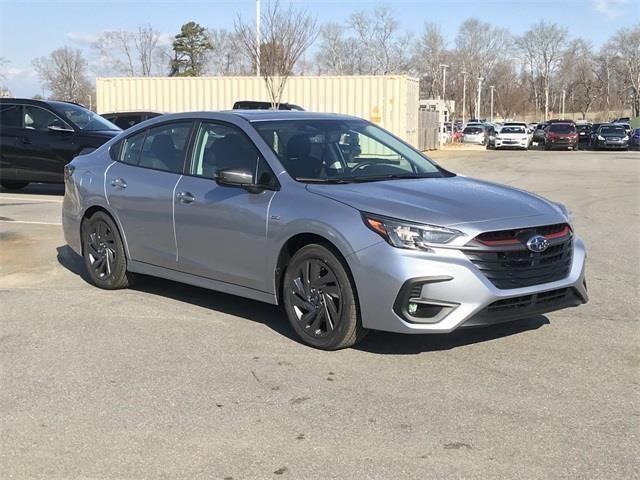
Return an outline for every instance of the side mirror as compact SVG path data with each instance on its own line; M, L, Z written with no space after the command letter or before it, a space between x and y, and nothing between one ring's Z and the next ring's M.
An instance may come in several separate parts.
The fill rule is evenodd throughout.
M75 131L58 120L53 121L48 127L49 132L63 132L72 133Z
M260 193L266 188L254 182L253 175L249 170L243 169L224 169L216 172L215 180L220 185L245 188L244 189L251 193Z

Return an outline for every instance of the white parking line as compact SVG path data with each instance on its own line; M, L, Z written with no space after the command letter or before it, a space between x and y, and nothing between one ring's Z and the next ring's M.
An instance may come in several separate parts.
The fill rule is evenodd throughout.
M58 203L62 203L63 199L38 198L30 197L12 197L1 195L0 196L0 200L13 200L26 201L41 202Z
M30 221L8 220L4 220L0 219L0 223L4 223L23 224L46 225L57 226L62 226L62 223L46 222Z

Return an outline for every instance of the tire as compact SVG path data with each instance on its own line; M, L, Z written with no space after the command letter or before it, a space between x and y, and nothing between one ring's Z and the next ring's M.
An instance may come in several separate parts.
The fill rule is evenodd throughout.
M547 143L545 141L544 147L543 147L545 151L549 151L551 148L551 146Z
M86 268L92 283L99 288L110 290L126 288L133 283L134 276L127 271L127 261L123 243L117 227L109 215L104 212L99 211L83 221L81 229L82 237L82 249Z
M19 190L25 188L29 183L30 182L26 181L6 180L2 180L1 182L0 180L0 184L4 189L11 190Z
M362 325L360 317L356 291L347 269L346 264L324 245L312 244L302 248L295 253L285 271L282 295L284 310L294 330L304 343L316 348L326 350L335 350L353 346L364 338L368 331Z

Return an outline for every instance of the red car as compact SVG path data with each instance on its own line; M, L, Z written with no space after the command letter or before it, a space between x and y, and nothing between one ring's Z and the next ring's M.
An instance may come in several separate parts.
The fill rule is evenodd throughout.
M567 148L571 150L577 150L578 146L578 134L574 123L552 123L545 129L544 140L544 149L549 150L553 148Z

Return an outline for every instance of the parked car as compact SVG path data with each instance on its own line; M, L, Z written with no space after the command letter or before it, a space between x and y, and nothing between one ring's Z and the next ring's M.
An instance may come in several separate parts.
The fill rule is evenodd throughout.
M497 130L495 137L495 149L506 148L518 148L527 150L529 145L529 136L527 132L526 126L505 124Z
M621 149L628 150L629 144L629 137L623 125L619 124L605 124L607 125L602 125L598 128L593 145L596 150L603 149Z
M629 147L640 147L640 128L636 128L630 137L629 142Z
M468 143L485 145L487 140L486 135L486 130L484 125L477 124L471 126L467 125L464 129L462 133L462 143Z
M271 102L259 101L236 101L233 106L233 109L236 110L240 109L243 110L268 110L273 109ZM287 103L281 103L277 106L279 110L287 110L304 111L304 109L298 105Z
M619 118L614 120L610 123L622 123L629 124L630 122L630 117L621 117Z
M575 125L571 123L551 123L545 130L544 147L546 151L555 148L567 148L571 150L577 150L578 144L578 136Z
M457 175L437 165L410 146L374 124L351 116L301 112L263 111L185 113L159 117L129 129L93 153L75 158L66 168L66 187L62 213L64 236L73 250L83 256L89 279L99 288L116 289L128 286L136 273L154 275L283 306L291 326L304 342L321 349L338 349L358 343L370 329L407 333L446 333L462 327L485 325L536 315L587 302L584 243L574 233L571 214L561 205L523 191Z
M532 141L538 143L544 143L545 129L548 125L547 123L539 123L534 130L532 137Z
M113 113L107 113L100 115L102 116L122 129L125 130L146 120L152 118L162 115L162 113L154 112L115 112Z
M592 125L589 123L582 123L576 125L576 129L578 133L578 138L579 144L586 143L588 144Z
M595 140L596 134L600 126L605 125L607 125L607 123L594 123L591 125L591 129L589 134L589 138L588 143L589 141L589 147L593 148Z
M93 150L122 131L109 121L79 105L65 102L7 98L0 98L0 184L7 189L22 189L31 182L63 183L64 166L77 155Z

